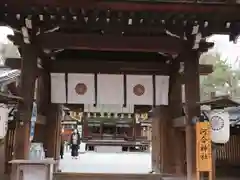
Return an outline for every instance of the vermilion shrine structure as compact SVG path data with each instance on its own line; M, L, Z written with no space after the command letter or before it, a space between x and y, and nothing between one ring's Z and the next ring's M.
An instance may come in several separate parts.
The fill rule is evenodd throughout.
M8 38L20 49L21 61L17 59L8 59L6 64L12 68L21 69L21 81L18 94L24 99L18 103L18 119L16 129L14 151L12 159L27 159L29 152L29 131L32 106L34 99L35 82L38 78L37 99L39 117L45 119L45 125L37 124L35 139L44 143L48 157L59 158L59 143L61 108L60 104L51 103L51 90L50 73L86 73L152 75L164 75L170 77L169 82L168 105L157 105L155 101L150 105L154 107L152 150L152 160L153 170L159 173L177 175L181 176L187 174L188 179L194 179L196 159L195 150L195 129L191 121L193 117L200 115L199 76L208 74L212 72L212 67L207 65L199 65L199 56L213 46L213 43L206 42L205 38L213 34L229 34L230 40L234 41L239 34L240 6L234 1L211 1L140 1L99 1L47 0L34 0L30 1L24 0L0 0L0 22L13 28L15 35ZM185 101L187 125L182 130L172 126L174 120L182 115L182 84L185 84ZM150 106L139 106L135 106L135 111L148 111ZM77 106L68 105L72 108Z

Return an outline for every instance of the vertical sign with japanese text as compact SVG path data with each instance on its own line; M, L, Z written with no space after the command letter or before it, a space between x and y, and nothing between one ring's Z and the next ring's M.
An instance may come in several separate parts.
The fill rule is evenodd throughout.
M196 163L197 163L196 167L198 172L208 172L212 171L212 155L211 136L211 130L210 123L208 122L197 122L196 127L196 138L197 142L196 147Z

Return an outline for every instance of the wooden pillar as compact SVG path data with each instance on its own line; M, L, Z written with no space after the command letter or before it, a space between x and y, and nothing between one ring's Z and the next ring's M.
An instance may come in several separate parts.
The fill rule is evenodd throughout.
M153 109L152 124L152 155L151 153L152 159L152 170L157 173L161 172L160 171L160 126L159 111L160 113L159 107L157 107Z
M180 117L182 114L182 104L181 83L179 71L180 63L176 58L172 67L172 71L170 75L170 85L169 102L169 106L161 106L154 108L153 114L152 135L152 164L154 172L157 168L158 172L170 174L179 175L183 173L184 159L183 155L184 143L185 139L182 138L180 130L177 130L173 128L172 120L177 117Z
M174 152L173 139L174 137L172 125L170 113L170 107L168 106L161 106L159 107L160 133L160 169L162 173L170 174L174 174Z
M49 104L48 108L49 108L47 115L46 121L45 135L45 139L44 146L46 150L46 157L53 158L56 160L58 160L60 155L60 146L61 122L61 118L60 105L56 104Z
M171 119L173 122L173 119L178 118L182 116L182 109L183 105L182 100L182 84L181 77L179 72L180 66L180 59L178 58L174 60L171 68L172 70L170 77L170 87L169 100L170 100L169 104L171 111ZM182 129L172 128L172 142L174 146L173 151L174 162L175 172L176 175L181 176L184 174L185 158L185 143L184 132L180 131ZM174 148L174 147L178 147L176 148Z
M22 59L21 66L21 72L20 91L20 95L23 97L24 101L19 103L18 108L19 118L17 121L16 136L14 152L14 157L17 159L28 159L29 155L30 135L30 123L32 111L33 102L34 98L35 82L36 78L37 66L37 58L34 47L30 44L23 44L21 47L21 55Z
M170 174L174 174L174 167L173 163L174 155L174 150L173 152L174 147L172 143L173 138L173 130L171 126L171 120L169 114L170 114L169 110L169 106L159 106L155 108L154 108L153 112L152 133L152 167L154 172L161 173Z
M48 72L44 70L43 70L39 76L37 80L37 88L36 99L37 107L38 119L39 121L39 117L45 118L45 124L36 124L35 127L34 141L36 142L40 142L44 143L45 136L46 116L48 111L48 107L50 103L50 77Z
M185 90L185 94L186 116L187 121L186 132L186 146L187 168L187 180L194 180L196 177L196 131L195 126L192 122L193 117L197 116L198 118L200 115L200 105L196 102L200 102L199 76L199 52L197 51L191 50L185 54L184 65L184 70Z

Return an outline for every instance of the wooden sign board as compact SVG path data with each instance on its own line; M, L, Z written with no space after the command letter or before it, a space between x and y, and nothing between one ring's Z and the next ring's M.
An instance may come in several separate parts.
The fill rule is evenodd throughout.
M208 122L198 122L196 125L196 141L197 139L196 146L196 160L197 166L196 164L197 172L211 172L212 170L212 153L211 136L211 132L210 123Z

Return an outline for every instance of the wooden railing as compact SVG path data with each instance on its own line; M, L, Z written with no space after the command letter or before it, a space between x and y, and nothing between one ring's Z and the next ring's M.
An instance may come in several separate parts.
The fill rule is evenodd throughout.
M216 152L217 164L215 165L220 166L239 166L240 168L240 135L232 135L230 138L229 142L222 147L218 148L217 148Z

